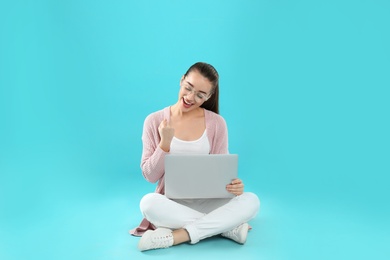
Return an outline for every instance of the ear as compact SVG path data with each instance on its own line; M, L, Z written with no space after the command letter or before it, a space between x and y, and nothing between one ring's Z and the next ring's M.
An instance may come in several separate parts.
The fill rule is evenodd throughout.
M185 77L185 76L184 74L181 78L180 83L180 85L183 81Z

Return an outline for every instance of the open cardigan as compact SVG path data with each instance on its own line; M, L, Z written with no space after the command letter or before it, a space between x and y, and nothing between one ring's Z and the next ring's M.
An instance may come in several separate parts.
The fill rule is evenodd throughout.
M163 151L159 146L160 138L158 128L161 122L165 119L170 120L170 106L148 115L144 122L142 138L143 148L141 163L142 174L146 180L152 183L158 182L155 192L157 193L164 194L164 159L167 152ZM228 134L226 122L222 116L211 111L204 109L206 128L210 146L210 154L228 154ZM130 234L136 236L142 236L145 231L156 228L147 220L143 219L139 226L129 231Z

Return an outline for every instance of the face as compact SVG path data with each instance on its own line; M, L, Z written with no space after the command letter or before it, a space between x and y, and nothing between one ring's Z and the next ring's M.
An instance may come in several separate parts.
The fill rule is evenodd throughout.
M186 77L183 76L180 82L180 86L179 99L178 101L179 105L183 111L190 111L199 107L209 98L212 90L212 83L208 79L201 75L198 71L194 70L189 73Z

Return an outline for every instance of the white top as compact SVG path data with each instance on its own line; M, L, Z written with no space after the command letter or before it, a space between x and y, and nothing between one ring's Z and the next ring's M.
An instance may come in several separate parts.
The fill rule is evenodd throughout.
M206 129L203 134L199 139L192 141L186 141L173 137L170 148L170 153L191 154L209 154L210 152L210 144L208 139Z

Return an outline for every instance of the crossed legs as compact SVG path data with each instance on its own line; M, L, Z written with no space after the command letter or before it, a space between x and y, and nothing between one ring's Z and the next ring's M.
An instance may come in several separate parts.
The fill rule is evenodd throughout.
M151 193L144 196L140 203L141 211L146 219L159 228L165 228L173 230L172 234L174 245L189 241L194 244L205 238L220 234L231 230L242 224L247 222L255 216L259 210L260 202L258 198L254 193L246 192L241 195L227 200L214 199L200 200L174 201L169 199L165 196L157 193Z

